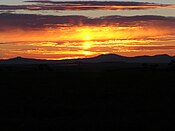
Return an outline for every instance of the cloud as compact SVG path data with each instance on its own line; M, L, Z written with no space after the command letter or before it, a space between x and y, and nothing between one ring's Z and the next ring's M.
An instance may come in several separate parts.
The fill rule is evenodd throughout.
M90 18L83 16L54 16L38 15L16 14L4 14L0 14L0 51L4 59L16 56L52 59L57 58L61 59L64 58L75 58L85 56L93 55L97 55L105 53L118 53L122 55L129 55L158 54L167 53L174 56L175 26L175 17L151 16L152 15L140 16L110 16L95 18Z
M165 40L166 39L171 40L169 39L174 39L175 35L175 17L151 16L109 16L97 18L90 18L83 16L46 16L38 15L16 14L0 14L1 21L0 22L0 34L1 36L0 41L2 42L10 40L13 41L28 41L32 40L37 41L53 41L66 42L64 41L71 42L81 42L85 40L89 40L90 39L94 41L98 41L102 42L108 40L121 39L119 40L128 39L161 39Z
M54 28L52 29L63 27L85 26L105 26L126 27L142 27L140 28L149 27L160 28L164 29L168 29L172 30L175 26L175 17L152 16L151 15L139 16L109 16L97 18L90 18L83 16L55 16L37 15L17 14L8 14L4 13L6 14L0 14L1 21L0 22L0 31L2 31L10 28L12 30L18 28L25 30L25 29L29 29L34 30L46 28Z
M147 9L164 8L173 8L175 7L174 5L166 4L160 4L144 2L121 2L113 1L108 2L104 1L103 2L95 1L81 1L63 2L58 2L45 0L39 1L25 1L31 3L33 4L31 4L27 5L16 5L10 6L4 5L0 5L0 10L38 10L131 10Z
M0 30L2 30L8 27L12 28L10 29L17 28L22 28L20 29L30 28L35 29L47 27L51 28L52 27L61 27L73 25L79 25L81 21L85 21L89 18L82 16L48 16L36 15L18 14L9 14L3 13L5 14L0 14L1 19L0 24Z

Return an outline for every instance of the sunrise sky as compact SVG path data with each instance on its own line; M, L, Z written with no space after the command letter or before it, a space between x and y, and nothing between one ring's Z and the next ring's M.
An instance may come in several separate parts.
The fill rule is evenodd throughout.
M175 0L138 0L127 2L129 0L117 1L110 1L106 2L101 0L88 2L82 0L81 2L75 1L66 1L62 2L54 0L46 1L48 0L35 0L28 2L20 0L0 0L0 59L6 59L16 57L18 56L30 58L45 59L63 59L82 58L96 56L102 54L107 54L112 53L127 56L149 55L164 54L175 56Z

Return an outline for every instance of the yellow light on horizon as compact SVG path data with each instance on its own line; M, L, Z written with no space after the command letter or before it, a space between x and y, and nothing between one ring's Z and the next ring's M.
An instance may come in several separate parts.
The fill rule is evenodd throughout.
M93 45L93 42L91 41L85 41L87 42L83 42L82 47L84 50L90 49Z
M28 30L25 32L17 29L15 30L11 30L4 32L0 32L0 42L4 43L6 44L0 44L0 50L1 58L10 58L16 56L39 58L54 59L68 59L74 58L89 57L106 53L114 53L118 54L131 56L136 55L143 55L144 53L151 54L169 53L174 55L174 35L170 35L173 31L169 29L162 30L161 28L149 26L151 27L149 29L147 26L139 27L141 26L129 27L130 26L125 27L112 25L104 26L85 26L80 26L65 27L53 28L45 28L38 30L32 31L34 30ZM167 37L170 39L169 41Z
M88 51L83 51L82 53L87 56L92 55L92 52Z
M86 33L88 34L84 34L84 40L89 41L90 41L92 37L90 33Z

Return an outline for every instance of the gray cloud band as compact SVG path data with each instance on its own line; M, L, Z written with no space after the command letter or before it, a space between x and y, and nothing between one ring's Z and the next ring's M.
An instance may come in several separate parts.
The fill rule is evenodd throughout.
M18 14L0 14L0 19L1 17L0 24L0 28L1 32L4 29L9 28L13 29L13 27L16 28L27 29L25 28L37 29L50 27L49 28L65 27L80 26L84 25L85 26L109 26L111 25L116 26L131 27L138 26L145 27L152 26L156 28L157 27L168 28L173 29L175 26L175 17L167 17L150 15L140 16L111 16L96 18L90 18L83 16L48 16L36 15Z
M146 9L163 8L169 8L173 7L174 9L174 5L160 4L144 2L106 2L88 1L84 2L86 1L62 2L46 1L48 0L44 1L26 1L33 4L25 5L17 5L13 6L7 5L0 5L0 10L134 10Z

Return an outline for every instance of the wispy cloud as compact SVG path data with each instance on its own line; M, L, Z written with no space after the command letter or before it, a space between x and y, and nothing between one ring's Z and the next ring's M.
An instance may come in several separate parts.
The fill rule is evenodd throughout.
M117 2L115 1L111 2L107 1L109 2L90 1L81 1L63 2L58 2L46 0L42 1L37 1L25 1L33 4L26 5L22 5L10 6L0 5L0 10L22 10L20 9L27 10L134 10L147 9L164 8L173 8L175 7L174 5L166 4L160 4L144 2Z
M167 17L150 15L140 16L111 16L96 18L90 18L83 16L50 16L19 14L9 14L0 14L0 52L2 58L9 58L17 56L30 57L36 58L51 59L75 58L82 57L88 57L106 53L116 53L122 55L126 55L130 56L137 55L142 55L149 54L147 55L158 54L166 54L175 55L174 51L175 49L175 17Z
M104 26L129 27L133 27L137 26L146 27L150 26L166 28L172 28L172 30L175 26L175 17L153 16L155 15L135 16L109 16L97 18L89 18L89 17L74 15L76 16L70 15L72 16L54 16L38 15L18 14L8 14L4 13L6 14L0 14L0 19L1 17L0 24L0 30L2 30L6 28L11 28L11 29L15 28L19 28L23 29L28 28L34 29L47 28L69 27L78 26Z
M147 40L162 40L169 41L175 39L175 17L151 16L111 16L96 18L90 18L82 16L50 16L34 15L30 15L22 14L24 15L16 14L0 14L1 21L0 22L0 39L1 43L5 42L24 41L59 41L60 44L67 42L75 43L79 43L90 40L100 42L102 43L111 40L131 40L135 39L136 40L140 39Z

